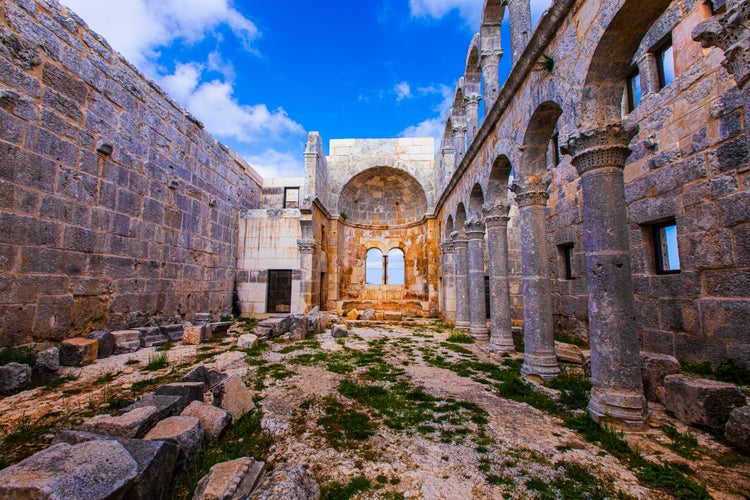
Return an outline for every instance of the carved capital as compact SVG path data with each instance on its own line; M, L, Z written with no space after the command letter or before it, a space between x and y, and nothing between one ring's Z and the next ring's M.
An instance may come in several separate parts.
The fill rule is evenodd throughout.
M507 224L510 219L509 215L510 205L506 204L498 204L494 205L486 205L483 207L483 211L485 223L488 228L507 226Z
M445 240L440 245L442 253L447 254L452 254L454 250L454 242L450 240Z
M466 126L454 126L452 129L453 137L455 138L459 138L457 137L463 138L464 133L468 130Z
M517 181L512 184L510 188L515 194L516 200L520 209L528 206L537 205L545 206L548 198L547 188L549 185L549 181L535 175L535 178L522 182Z
M300 253L305 254L310 254L314 253L318 246L317 242L313 239L298 239L297 242L298 248L299 246Z
M722 63L729 73L733 75L739 87L743 89L750 80L750 5L747 1L739 0L729 0L725 12L714 16L696 25L692 32L692 36L695 41L699 41L704 48L717 47L724 51L725 59Z
M478 107L481 100L482 100L482 96L479 94L474 93L468 95L464 97L464 103L467 108L470 107Z
M464 231L455 231L451 233L451 237L453 241L453 246L455 250L464 249L468 247L468 240Z
M484 239L485 230L485 226L484 222L480 219L473 219L465 222L466 237L469 241L470 240Z
M563 153L573 156L572 162L580 175L588 171L603 167L619 166L624 168L627 158L631 153L629 146L630 141L639 131L638 125L630 122L619 122L600 126L574 135L569 138L566 145L562 149Z

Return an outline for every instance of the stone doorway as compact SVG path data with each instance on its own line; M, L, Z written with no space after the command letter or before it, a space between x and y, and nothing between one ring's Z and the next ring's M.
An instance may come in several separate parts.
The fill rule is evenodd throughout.
M268 277L267 300L267 313L286 313L290 312L291 306L292 284L292 270L268 270Z

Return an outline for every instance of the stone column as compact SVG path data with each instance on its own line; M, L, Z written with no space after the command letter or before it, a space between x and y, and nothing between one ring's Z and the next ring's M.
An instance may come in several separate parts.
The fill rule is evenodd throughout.
M517 62L524 50L531 36L531 17L530 0L508 0L508 10L510 27L512 62L513 66Z
M299 273L301 274L299 296L299 301L293 301L292 313L304 313L308 311L312 308L312 299L315 276L313 270L313 260L318 244L314 239L311 238L297 239L297 243L300 254L300 268Z
M481 95L474 93L464 97L468 136L467 141L467 146L472 142L477 133L478 127L478 107L482 99Z
M454 245L452 240L448 239L441 244L441 249L443 257L444 272L443 287L443 315L445 319L451 322L455 322L456 310L455 281L454 268Z
M727 0L725 12L714 16L696 25L692 32L693 39L700 42L703 48L708 48L714 46L724 50L725 60L721 63L735 79L739 88L744 90L750 81L750 9L747 4L747 0Z
M483 50L481 55L483 76L484 80L484 95L485 103L484 112L485 116L489 113L499 93L499 64L503 53L502 49Z
M524 341L525 345L524 360L521 373L525 375L536 375L546 380L554 379L559 373L553 337L553 320L551 294L549 251L549 243L547 238L545 209L548 196L546 189L549 183L536 176L530 180L514 183L512 188L516 195L520 215L523 285L524 317Z
M467 130L466 126L457 125L452 128L452 135L454 142L455 160L455 164L458 165L465 152L465 134Z
M486 309L484 259L484 244L485 226L482 220L472 220L465 223L466 235L468 242L468 251L470 314L470 336L476 339L489 339L486 317Z
M469 330L470 322L469 281L468 242L463 231L452 232L452 236L454 247L455 287L456 309L456 317L455 328L461 330Z
M592 391L589 406L590 415L597 421L608 420L639 428L643 426L646 410L640 367L639 346L635 324L628 221L625 201L623 172L626 160L631 152L628 145L638 131L637 125L616 123L598 127L571 137L565 151L573 156L572 162L581 177L583 206L584 242L588 292L589 334L591 346Z
M499 353L512 352L515 348L512 335L511 326L510 291L508 269L508 250L507 231L508 215L510 206L505 203L492 206L486 206L483 211L485 220L487 234L490 299L490 331L491 335L489 351Z

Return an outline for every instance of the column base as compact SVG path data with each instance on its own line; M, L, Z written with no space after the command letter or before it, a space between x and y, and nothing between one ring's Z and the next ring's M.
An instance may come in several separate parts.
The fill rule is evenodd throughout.
M468 321L457 320L454 326L454 329L464 331L469 331L470 327L470 322Z
M635 392L622 392L593 387L588 407L589 413L594 421L598 423L610 423L627 427L631 430L638 430L643 428L646 422L647 410L647 403L643 393Z
M502 337L498 339L496 335L491 335L490 342L487 350L490 352L500 354L514 352L515 350L515 345L512 338Z
M490 336L489 331L486 327L482 328L483 327L469 327L469 333L470 337L477 340L489 340Z
M536 375L547 381L555 379L559 375L560 371L557 361L557 357L554 353L548 354L532 354L524 353L524 360L521 371L522 376Z

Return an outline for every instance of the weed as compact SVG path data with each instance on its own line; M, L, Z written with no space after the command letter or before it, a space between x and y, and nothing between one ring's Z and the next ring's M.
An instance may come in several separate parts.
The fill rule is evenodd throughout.
M322 489L322 497L326 500L347 500L359 493L362 493L368 491L372 488L372 484L370 480L363 476L358 476L351 479L346 483L334 482L324 486Z
M668 492L678 498L686 500L700 500L709 499L710 497L705 486L694 482L675 466L670 464L659 464L652 462L647 462L639 473L637 474L639 479L653 486Z
M684 360L680 360L681 369L684 374L688 374L695 375L702 377L713 378L715 375L714 371L711 365L708 361L698 362L693 362Z
M678 431L673 422L666 422L661 428L665 435L670 438L671 442L670 448L682 457L693 460L696 455L696 449L698 446L698 442L696 436L689 431L683 434Z
M166 343L159 345L156 349L157 352L167 352L175 345L170 342L164 342Z
M566 332L559 332L554 334L554 340L557 341L574 345L587 349L588 349L589 345L583 339L576 337L572 336Z
M132 393L138 394L152 387L157 386L165 382L166 382L172 378L172 374L171 373L159 376L147 379L140 380L132 384L131 389Z
M471 338L468 334L460 332L454 332L449 335L449 336L446 340L449 342L457 343L472 344L474 343L474 339Z
M716 371L716 378L722 381L739 385L750 386L750 369L738 363L733 359L729 359L728 361L718 367Z
M349 448L353 447L353 441L361 441L370 437L376 433L376 427L371 421L369 415L357 411L346 407L333 397L330 396L324 399L324 415L317 420L317 424L323 427L328 442L336 449Z
M98 385L110 383L114 380L115 374L111 372L108 372L98 378L94 381L94 385Z
M560 391L560 395L559 402L567 407L571 409L585 409L588 405L589 398L592 385L589 379L585 377L571 374L564 368L560 375L555 379L549 383L549 387Z
M246 332L252 332L255 327L257 326L258 320L254 318L239 318L238 321L242 329Z
M129 358L124 362L124 365L129 366L133 365L140 364L140 361L135 359Z
M26 364L30 366L34 366L36 359L36 352L34 348L21 346L23 347L8 347L0 350L0 366L2 366L14 362L21 364Z
M150 354L147 364L140 370L143 372L154 371L166 368L170 365L169 364L166 352L163 352L153 355Z

